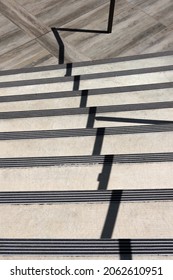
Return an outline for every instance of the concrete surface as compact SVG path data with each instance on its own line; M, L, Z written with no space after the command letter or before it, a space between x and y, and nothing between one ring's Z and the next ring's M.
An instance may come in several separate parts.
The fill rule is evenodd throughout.
M127 111L113 112L90 114L83 114L45 117L0 119L0 132L30 131L83 128L90 127L135 127L149 125L154 128L158 125L171 125L173 121L172 94L173 71L164 71L140 73L140 69L136 74L116 76L105 73L106 77L90 79L92 75L86 79L81 79L79 89L100 88L100 94L105 87L115 87L115 93L110 89L104 94L88 95L88 99L83 100L82 96L24 101L0 102L0 111L5 113L21 111L55 109L88 107L112 105L148 104L154 102L156 103L155 109L144 110L144 106L136 111ZM0 238L100 238L104 236L110 238L172 238L173 227L172 220L173 206L172 201L166 201L157 202L153 201L148 202L120 203L73 203L60 204L0 205ZM173 174L172 172L173 162L158 162L156 163L139 163L113 164L112 167L100 164L91 165L61 166L22 168L0 168L1 192L7 191L11 192L18 191L53 191L96 190L101 189L106 190L139 189L172 189ZM171 127L168 133L162 126L162 132L147 131L143 133L108 135L102 137L90 136L13 140L0 140L0 146L1 158L30 157L84 155L123 154L165 153L172 152L173 133ZM33 76L28 79L28 74L20 74L12 78L6 74L1 80L0 97L7 97L17 95L24 99L24 94L33 95L37 93L61 92L74 89L74 82L62 77L62 81L51 83L45 82L36 84L26 85L26 81L22 81L25 85L12 83L2 84L3 82L15 79L26 79L31 80ZM135 69L144 67L141 60L135 60L132 67L130 62L117 63L119 69ZM139 85L139 89L122 91L117 92L117 86L129 86L132 85ZM56 75L56 71L40 72L34 78ZM151 88L140 90L141 85L155 84L159 88L151 89ZM171 64L172 58L167 60L164 56L158 59L166 66ZM152 57L147 64L148 69L158 64ZM169 102L166 108L159 108L159 102ZM1 255L0 259L17 259L17 256L7 257ZM92 71L99 72L99 66L93 66ZM105 64L105 71L110 70L112 66ZM133 258L144 259L148 257L140 255ZM171 260L172 256L162 256L163 258ZM154 255L149 258L160 258L160 256ZM120 257L114 256L109 259L115 259ZM159 83L165 83L162 87ZM27 255L24 259L30 259ZM41 259L45 257L37 256Z

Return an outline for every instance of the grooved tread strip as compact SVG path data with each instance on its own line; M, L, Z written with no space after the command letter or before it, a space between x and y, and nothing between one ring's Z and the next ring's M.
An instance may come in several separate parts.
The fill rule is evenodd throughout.
M8 255L33 255L31 254L41 255L102 255L127 254L148 254L153 255L157 254L164 255L173 255L173 239L80 239L76 240L66 239L6 239L0 239L0 254Z
M163 51L165 52L160 52L144 54L129 56L119 57L106 59L102 59L89 61L85 61L72 63L72 67L74 68L84 66L90 66L103 64L120 62L129 61L133 60L131 61L137 60L151 58L163 57L173 55L173 52L171 51ZM67 69L69 64L60 64L58 65L53 65L45 66L22 68L18 69L2 70L0 72L0 76L7 75L17 74L24 73L36 72L60 69Z
M173 69L173 65L168 65L170 66L163 66L139 69L125 70L108 72L91 74L85 74L80 76L80 80L100 79L105 78L120 76L136 75L143 74L156 73L166 71L172 71ZM48 84L62 82L73 82L76 76L63 76L65 77L50 78L38 79L30 80L26 80L7 82L0 82L0 88L13 87L17 87L31 85L35 85Z
M166 83L150 84L146 84L130 86L124 86L118 87L106 88L87 90L87 92L88 96L97 95L117 93L126 93L138 91L143 91L159 89L172 88L173 86L173 82L168 82ZM5 96L0 96L0 102L12 102L16 101L33 100L49 99L60 98L74 97L81 96L84 92L79 90L77 91L71 91L57 92L39 93L25 94Z
M164 109L169 108L173 108L173 101L169 101L171 102L154 102L150 103L130 104L121 105L101 106L96 107L76 108L59 109L39 110L21 111L1 112L0 113L0 119L31 118L41 117L56 116L74 115L87 114L98 113L119 112L132 111L145 110Z
M165 124L161 125L147 125L133 126L111 127L89 128L77 129L73 129L51 130L47 130L27 131L5 132L0 132L0 140L10 140L31 139L53 138L72 137L84 137L89 136L110 135L128 134L149 133L165 132L169 132L173 131L173 124Z
M102 191L52 191L24 192L0 192L0 204L23 204L44 203L92 203L113 202L117 202L121 201L122 202L159 201L167 201L173 200L173 189L147 189L143 190L114 190L108 191L110 190Z
M98 155L92 156L88 155L84 156L67 156L45 157L31 157L9 158L0 158L0 168L10 168L35 167L58 166L68 166L83 165L110 164L108 165L115 164L126 164L133 163L131 164L140 163L145 163L168 162L173 162L173 152L169 153L158 153L130 154L108 155Z

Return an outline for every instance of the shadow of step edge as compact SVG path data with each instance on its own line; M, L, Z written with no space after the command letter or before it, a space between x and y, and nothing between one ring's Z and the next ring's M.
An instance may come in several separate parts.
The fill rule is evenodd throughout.
M0 112L0 119L6 119L27 118L36 118L54 116L58 116L79 115L94 115L98 113L102 113L123 112L139 111L146 110L155 110L173 108L173 101L170 101L166 102L154 102L150 103L130 104L121 105L99 106L95 107L75 108L51 109L45 110L36 110L22 111L18 111Z
M128 70L116 71L112 71L100 73L88 74L72 76L59 77L49 78L35 79L37 78L30 80L23 80L8 82L0 82L0 87L1 89L6 88L10 88L23 87L24 91L26 86L39 86L43 88L42 84L43 85L49 85L51 91L51 84L56 84L61 83L61 86L66 83L70 83L71 81L72 89L76 83L79 90L80 88L80 84L84 81L88 81L89 85L88 84L89 87L87 88L91 88L92 82L92 80L98 80L98 88L100 88L99 84L105 79L105 85L107 85L107 87L112 87L108 85L110 83L106 84L106 79L111 78L125 77L124 83L128 78L131 79L133 75L134 77L139 76L145 74L152 74L157 73L155 74L161 73L161 74L165 72L173 71L173 65L167 65L169 66L164 66L147 68L143 68ZM164 82L169 82L169 79L163 75ZM142 83L137 81L136 80L137 84L138 84ZM158 77L157 82L159 82L159 78ZM144 82L145 84L145 80L144 78ZM94 87L97 88L97 86ZM146 84L148 83L147 81Z
M90 165L95 165L99 164L103 165L122 164L135 164L165 162L173 162L173 151L168 153L147 153L133 154L129 154L109 155L111 154L103 155L97 155L89 156L91 155L81 156L66 156L44 157L30 157L10 158L0 158L0 168L28 168L37 167L60 166L67 166Z
M117 255L123 255L125 254L133 256L134 255L173 255L173 239L0 239L0 255L50 255L73 256L82 256Z
M146 189L140 190L134 189L132 190L121 190L89 191L50 191L20 192L0 192L0 204L42 204L71 203L102 203L113 202L117 203L128 202L139 202L162 201L173 201L173 189Z
M113 127L108 127L92 128L74 129L46 130L26 131L0 132L0 141L7 140L13 140L34 139L55 138L76 137L98 136L102 136L104 131L104 135L116 135L131 134L154 133L169 132L173 131L173 122L171 125L171 122L167 121L157 121L159 122L157 123L162 122L166 124L146 125L133 126Z
M146 84L127 86L120 86L107 88L103 88L86 90L88 94L86 94L85 90L64 91L56 92L39 93L12 95L8 95L0 96L0 103L7 102L31 101L34 100L55 99L63 98L78 97L82 97L85 93L89 98L89 96L100 95L107 95L112 94L127 93L129 94L135 92L145 92L153 90L161 90L166 89L173 88L173 82L168 82L166 83Z
M116 71L133 69L137 69L143 67L167 66L173 63L173 52L160 52L158 53L154 53L146 54L116 58L106 59L87 62L72 63L60 65L47 66L39 67L18 69L10 70L0 71L0 81L10 81L25 80L34 79L35 77L40 78L56 77L86 74L99 73L105 72L113 70Z

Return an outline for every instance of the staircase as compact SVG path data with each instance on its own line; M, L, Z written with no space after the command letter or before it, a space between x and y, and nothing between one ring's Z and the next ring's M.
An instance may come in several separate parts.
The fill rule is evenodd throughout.
M2 71L0 73L0 230L0 258L5 259L19 256L25 258L37 256L43 258L84 257L124 259L161 258L172 258L173 254L173 143L173 52L166 52L79 63Z

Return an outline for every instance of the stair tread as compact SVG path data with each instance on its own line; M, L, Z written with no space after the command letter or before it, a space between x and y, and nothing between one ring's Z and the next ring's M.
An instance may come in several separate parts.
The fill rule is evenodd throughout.
M87 114L91 115L95 115L96 113L117 112L135 111L146 110L152 110L169 108L173 108L173 101L167 101L163 102L153 102L149 103L127 104L119 105L97 106L92 107L76 108L72 108L52 109L34 110L22 111L18 111L0 112L0 119L31 118L44 117L55 116L76 115Z
M166 71L172 71L173 69L173 65L169 65L167 66L145 68L130 70L114 71L101 73L87 74L82 75L78 76L67 76L63 77L47 78L41 79L25 80L9 82L0 82L0 88L11 87L16 87L32 85L38 85L55 83L68 82L75 82L75 78L77 81L96 79L100 79L109 77L125 76L136 75L154 73Z
M120 86L107 88L91 89L86 92L81 90L69 91L55 92L39 93L34 94L34 93L30 94L10 95L8 95L0 96L0 102L11 102L36 100L47 99L52 99L73 97L80 97L83 95L91 96L98 95L111 94L126 93L130 94L131 92L142 91L146 92L148 91L155 90L168 89L173 87L173 82L167 82L165 83L149 84L145 84L128 86L124 86L124 87Z
M172 223L173 215L172 209L173 201L172 174L173 154L171 145L173 126L172 115L173 101L172 97L173 77L173 51L163 53L145 54L119 58L69 64L0 71L0 139L1 143L0 172L1 179L0 200L0 218L1 222L0 233L0 255L29 255L86 256L141 255L173 255Z
M105 135L113 135L130 134L147 133L151 133L166 132L173 131L173 121L169 121L159 120L157 125L157 120L155 120L156 124L148 125L125 126L115 127L110 127L88 128L83 128L69 129L47 130L20 131L0 132L0 139L1 141L8 140L31 139L53 138L75 137L83 137L94 136Z
M172 210L173 202L171 201L152 201L144 203L137 201L134 203L129 202L123 203L117 201L117 203L111 202L95 204L97 203L68 203L46 204L42 203L38 204L1 204L1 211L0 215L1 221L0 238L48 238L78 239L83 238L87 239L94 238L147 238L164 238L171 237L173 228L172 220L173 216Z
M79 69L77 73L80 73L84 68L89 67L87 68L92 68L92 66L99 66L103 65L103 66L107 64L115 64L115 66L120 65L118 64L123 65L123 63L131 62L130 67L132 68L134 63L140 61L140 63L144 64L145 60L150 61L156 60L159 65L159 59L163 60L172 56L173 52L169 51L167 52L153 53L130 56L120 57L115 58L92 61L81 62L70 64L52 65L48 66L25 68L10 70L0 71L0 76L10 76L11 74L11 77L18 74L19 78L21 74L25 73L24 77L25 77L27 73L32 75L32 73L39 74L41 71L44 75L44 72L50 73L48 72L53 71L58 71L63 75L73 72L74 69Z

